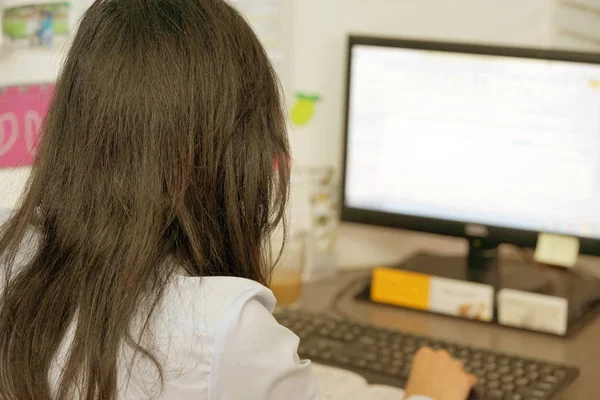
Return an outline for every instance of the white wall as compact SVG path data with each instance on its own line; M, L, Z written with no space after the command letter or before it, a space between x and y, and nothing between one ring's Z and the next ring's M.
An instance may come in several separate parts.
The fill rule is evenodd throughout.
M297 164L331 164L339 167L341 152L343 96L343 86L345 70L345 39L348 32L392 36L400 36L536 46L548 46L551 40L552 18L555 0L324 0L294 0L295 23L292 81L295 90L319 93L323 98L311 123L305 127L293 129L291 139ZM24 83L39 82L54 78L57 74L62 54L40 54L33 55L13 55L8 59L0 54L0 86L12 83ZM27 170L0 170L0 207L11 207L15 202L27 175ZM73 0L75 21L90 0ZM18 2L23 0L0 0L0 5Z
M591 51L598 51L600 47L600 0L557 0L554 27L554 42L557 47L566 48L572 48Z
M0 209L6 208L7 209L13 209L25 185L30 169L28 168L16 168L14 169L6 169L4 170L0 169Z

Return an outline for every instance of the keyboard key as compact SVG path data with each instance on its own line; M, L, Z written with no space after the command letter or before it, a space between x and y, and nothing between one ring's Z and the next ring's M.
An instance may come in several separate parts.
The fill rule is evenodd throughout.
M344 341L349 342L354 342L356 339L355 335L351 333L345 333L343 337Z
M529 371L537 371L539 367L540 366L536 363L531 363L526 366L526 369Z
M476 385L473 387L472 391L475 393L472 393L480 396L483 395L486 391L486 385L480 381L478 381ZM480 397L475 396L475 398L479 398Z
M402 350L405 354L408 353L413 353L417 351L417 347L414 345L410 344L406 344L403 348Z
M373 345L377 343L375 342L377 342L375 338L365 335L364 335L359 338L359 342L364 343L362 344Z
M404 343L409 343L416 344L417 340L417 338L411 335L406 335L400 338L400 337L397 338L399 342L400 340Z
M491 363L484 365L484 369L488 371L492 371L496 370L496 365L492 363Z
M555 386L555 385L544 382L538 382L535 387L546 391L551 391Z
M534 381L538 379L539 377L539 373L535 372L530 372L527 376L530 381Z
M545 400L547 393L545 392L529 388L520 388L517 393L523 396L525 399L530 400Z
M488 380L487 384L486 386L491 389L496 389L500 387L500 381L496 380Z
M367 361L364 359L360 358L356 358L352 360L352 365L358 368L366 368L367 366Z
M411 366L407 364L407 365L404 366L401 372L401 377L407 380L410 375L411 370Z
M496 360L496 356L492 354L490 354L486 356L485 359L488 363L494 363Z
M555 369L555 367L551 365L544 365L540 370L541 373L545 375L552 374L554 373Z
M342 365L349 365L351 364L351 360L349 356L343 355L337 355L333 357L333 360L337 363L341 364Z
M496 372L491 372L487 374L487 378L490 380L500 380L500 374Z
M498 373L502 375L505 375L511 372L511 371L510 367L506 366L500 366L497 370Z
M505 392L513 392L515 390L516 386L514 384L510 383L506 383L502 385L502 390Z
M319 335L320 335L324 337L329 337L331 330L327 328L322 328L318 331Z
M529 380L527 378L521 377L522 378L518 378L515 382L516 385L522 387L527 386L529 384Z
M508 367L510 364L510 359L507 357L501 357L500 359L499 357L497 364L503 367Z
M563 379L567 374L567 372L563 369L556 369L553 375L559 379Z
M314 349L309 349L306 353L309 357L313 358L318 356L320 352L318 349L316 349L312 348Z
M383 365L379 363L375 362L377 363L374 363L370 364L371 369L376 372L380 372L383 371Z

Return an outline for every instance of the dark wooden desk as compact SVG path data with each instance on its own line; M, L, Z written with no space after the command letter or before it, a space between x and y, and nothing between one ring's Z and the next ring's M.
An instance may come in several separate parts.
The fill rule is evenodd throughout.
M573 337L565 339L462 320L385 306L374 305L354 300L354 296L364 287L359 281L367 282L370 273L363 271L341 273L332 281L306 285L300 307L305 309L340 314L375 326L402 330L407 332L434 337L478 347L556 362L575 365L581 369L581 376L563 393L562 400L591 400L600 399L600 317L594 320ZM330 307L340 289L345 293L337 300L337 312Z

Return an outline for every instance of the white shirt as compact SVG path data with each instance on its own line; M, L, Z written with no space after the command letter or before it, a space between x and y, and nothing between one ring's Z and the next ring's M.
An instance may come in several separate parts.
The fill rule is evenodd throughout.
M300 360L297 354L299 339L295 334L278 324L272 314L276 301L270 290L256 282L240 278L222 277L193 278L180 276L176 278L166 295L156 323L159 354L164 356L163 369L177 373L168 373L160 400L319 400L318 383L309 360ZM121 389L120 398L129 400L148 399L147 388L157 381L147 368L137 366L128 387ZM414 396L409 400L432 400L419 396ZM121 373L120 377L123 382L126 373Z
M167 292L152 328L157 341L157 352L166 374L161 400L194 400L253 400L282 399L315 400L319 398L317 384L309 361L302 361L297 357L298 337L287 329L279 325L271 314L275 305L275 300L270 290L253 281L228 277L207 277L203 278L177 277ZM119 374L123 383L120 398L131 400L148 398L148 387L156 386L157 378L150 363L144 362L134 369L129 385L125 386L126 373Z
M297 354L299 339L295 334L277 323L272 314L276 301L269 289L254 281L231 277L206 277L200 278L176 276L169 286L161 304L155 312L149 329L153 353L161 364L165 378L160 397L156 397L160 389L157 371L151 362L138 356L132 365L133 351L124 345L119 362L119 399L128 400L156 399L169 400L320 400L318 383L309 360L300 360ZM51 386L55 389L61 369L61 363L66 359L75 323L67 333L53 365L50 377ZM34 238L30 237L23 248L30 254ZM15 263L27 262L28 254L20 254ZM410 400L432 400L414 395Z

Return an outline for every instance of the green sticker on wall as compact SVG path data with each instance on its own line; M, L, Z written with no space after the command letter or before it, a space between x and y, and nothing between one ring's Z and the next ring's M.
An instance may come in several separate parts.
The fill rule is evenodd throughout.
M318 103L321 99L319 95L314 94L296 93L296 100L294 105L291 111L291 120L294 125L301 126L305 125L312 120L315 112L316 103Z

